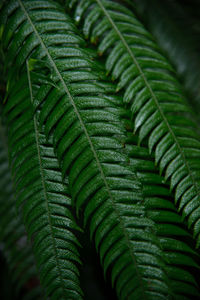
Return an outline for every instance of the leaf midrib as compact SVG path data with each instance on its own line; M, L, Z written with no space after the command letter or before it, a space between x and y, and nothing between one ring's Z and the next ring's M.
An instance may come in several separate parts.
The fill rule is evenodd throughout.
M28 13L21 0L18 0L19 4L24 12L37 37L46 53L49 60L51 64L62 84L65 91L68 96L77 116L84 131L96 161L107 191L118 219L119 220L119 224L124 234L125 240L126 238L128 248L129 250L137 272L138 276L140 279L141 286L143 286L141 275L138 268L136 259L133 254L131 248L131 244L130 242L121 218L120 214L117 209L113 198L104 173L99 160L96 152L92 142L90 138L86 128L74 102L73 98L70 93L62 77L47 48L39 34ZM146 297L145 293L143 288L141 290L145 296L143 299L147 298Z
M34 126L35 132L35 137L37 150L39 163L39 168L42 181L43 192L45 200L48 221L50 228L54 254L56 261L56 265L58 270L61 283L61 287L63 291L63 296L65 293L64 284L61 270L59 262L58 254L56 245L55 241L55 237L53 231L49 205L48 199L46 186L45 182L43 169L42 164L42 160L41 156L39 138L39 134L37 122L35 115L33 115ZM33 97L31 81L30 74L28 70L28 63L27 66L27 71L28 81L30 93L31 103L33 102Z
M124 46L127 50L138 70L138 71L143 79L145 84L149 90L150 94L151 94L153 99L162 118L165 123L175 142L180 152L185 165L191 178L197 194L200 195L200 189L197 184L191 169L186 159L184 152L183 152L179 143L174 133L163 112L161 106L160 108L159 102L150 85L147 79L140 66L140 65L132 51L124 38L122 33L121 33L109 14L104 6L101 2L101 0L95 0L102 10L110 23L118 35Z

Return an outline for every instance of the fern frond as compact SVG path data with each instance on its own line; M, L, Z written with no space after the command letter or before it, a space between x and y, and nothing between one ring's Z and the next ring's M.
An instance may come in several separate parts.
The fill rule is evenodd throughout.
M80 36L76 34L76 30L67 16L51 1L20 1L14 2L15 6L7 6L7 22L4 33L5 46L8 50L7 62L14 64L18 69L22 68L26 58L29 57L46 61L57 88L46 85L40 88L35 98L41 110L39 117L41 126L45 125L46 134L53 137L54 147L62 167L64 177L68 176L71 192L78 211L83 211L84 221L89 224L91 235L94 239L105 273L111 272L112 283L116 288L119 299L169 299L171 294L165 272L161 249L153 232L154 223L145 217L145 210L142 204L143 199L140 190L140 184L129 166L129 160L123 149L124 128L114 113L116 109L109 100L109 94L114 92L113 86L100 80L102 73L98 64L93 62L84 49L85 43ZM13 117L12 108L20 106L19 97L14 96L5 107L11 122ZM12 33L7 35L7 25L12 29ZM20 35L20 40L16 50L16 42ZM16 187L21 190L20 183ZM63 22L62 26L56 22Z
M7 261L12 284L15 290L15 295L17 295L23 290L25 293L22 299L43 299L43 293L36 278L38 277L34 259L32 252L31 245L27 241L27 236L24 227L16 213L15 202L12 186L11 176L8 163L6 139L5 140L4 128L0 122L0 202L1 206L0 217L0 241L1 249ZM30 292L29 285L31 281L35 281L37 283Z
M137 177L141 183L141 187L144 199L144 204L148 218L154 222L154 229L157 237L162 248L166 263L166 272L170 279L170 287L172 291L174 299L200 299L200 291L197 283L199 270L199 255L195 250L195 241L187 228L186 224L178 213L174 203L174 198L172 193L170 193L168 185L160 174L158 168L155 168L153 152L150 156L146 142L141 147L138 142L138 136L132 134L132 125L130 121L130 112L124 108L120 96L114 96L110 95L108 100L116 106L116 114L120 114L123 122L128 131L124 140L124 147L130 159L130 165L133 169Z
M160 176L154 165L153 157L149 155L147 146L138 146L137 136L133 137L131 133L126 145L131 159L131 163L143 185L143 191L145 199L145 206L148 212L148 217L154 221L157 235L161 244L167 263L167 272L170 279L171 287L176 299L195 299L200 297L199 289L196 276L199 272L199 254L194 249L195 243L188 231L185 223L177 212L172 195L170 194L168 185L164 182L164 178Z
M164 177L160 175L157 167L155 167L154 160L154 153L149 154L147 143L145 139L143 147L138 142L139 139L137 134L132 135L132 125L130 119L130 112L124 108L120 96L110 96L109 99L118 109L117 113L120 113L122 119L127 130L126 138L124 141L124 146L129 156L131 165L137 177L142 184L142 190L144 198L144 205L147 212L147 216L154 222L155 233L158 238L161 245L166 262L166 270L170 280L170 286L172 290L174 299L200 299L200 293L198 284L199 264L199 255L195 248L195 241L187 228L187 223L182 219L175 206L174 201L174 196L169 190L168 182L166 184Z
M145 137L148 137L150 151L155 150L155 160L161 172L165 174L165 180L170 179L171 183L171 189L175 189L175 201L184 216L187 216L188 226L193 228L194 234L197 239L197 246L200 242L200 209L199 205L200 189L200 171L199 167L200 151L200 143L194 115L191 109L187 103L179 83L176 78L172 67L160 52L151 35L146 31L144 27L127 8L113 1L94 0L78 1L75 12L75 21L83 20L83 31L86 37L90 37L91 41L96 43L100 41L98 49L100 55L105 53L107 56L106 66L108 73L111 73L112 77L119 80L117 91L125 87L124 102L131 109L134 120L134 130L139 132L139 142L141 143Z
M198 12L200 7L198 1L183 2L179 3L179 1L168 1L162 2L155 0L144 0L140 1L134 1L134 8L145 22L152 33L155 37L159 45L165 52L176 68L178 76L183 79L185 87L189 95L189 100L197 112L200 105L199 89L200 83L200 75L199 71L200 67L199 48L199 29L198 31L199 23ZM125 0L124 2L128 2L133 8L133 2ZM197 14L196 18L193 13ZM156 10L156 14L152 13ZM200 116L196 114L198 118Z
M51 143L46 141L44 134L38 128L38 124L35 117L33 119L33 112L28 82L26 73L21 75L19 80L13 85L13 89L9 93L9 98L4 108L8 129L8 142L12 172L14 179L17 202L17 207L21 208L23 221L26 227L28 237L32 240L33 248L39 272L41 283L44 287L47 295L53 299L82 299L82 293L79 282L79 266L80 262L78 250L79 243L74 233L78 228L73 219L71 211L71 199L69 196L68 187L62 184L62 178L54 152Z

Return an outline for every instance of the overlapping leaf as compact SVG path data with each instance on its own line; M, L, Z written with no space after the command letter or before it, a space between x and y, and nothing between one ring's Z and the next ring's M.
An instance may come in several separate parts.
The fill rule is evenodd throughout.
M167 55L173 63L176 68L178 75L182 77L184 84L190 96L189 100L193 104L196 111L198 112L200 101L199 95L200 77L199 71L200 67L199 48L199 5L199 1L191 1L187 2L177 1L166 1L144 0L134 1L124 0L123 2L130 4L137 12L148 26L155 37L159 45L167 54ZM157 13L153 13L156 9ZM198 113L196 117L200 117Z
M182 212L187 218L189 226L193 228L198 246L200 242L200 198L200 143L194 116L184 97L182 90L179 83L174 75L173 69L164 56L160 52L157 46L151 36L136 18L130 10L114 1L104 0L88 0L84 1L66 1L71 8L77 2L75 13L75 20L78 22L83 21L83 31L86 37L90 37L91 41L99 44L98 50L100 55L107 54L106 68L113 78L119 80L117 91L125 87L124 99L124 103L129 106L132 112L135 124L135 131L139 131L139 142L148 137L150 151L155 150L155 159L161 170L165 175L165 179L170 179L171 183L171 189L175 189L175 201Z
M142 190L144 198L144 205L148 216L155 224L154 228L165 257L167 266L166 271L170 279L170 284L173 294L173 299L199 299L200 295L197 280L198 280L199 266L199 254L194 250L195 246L195 241L187 229L186 222L184 222L178 213L174 203L173 195L170 193L168 185L160 174L158 168L155 167L153 154L150 156L146 143L142 146L138 146L138 136L132 134L132 125L130 121L130 112L123 108L121 97L114 96L110 96L110 100L118 109L117 114L120 114L125 126L127 129L127 133L124 142L124 147L129 155L131 168L133 167L137 177L142 184Z
M91 60L93 53L85 49L85 42L76 34L76 30L65 14L51 1L18 1L11 2L2 18L6 24L4 31L4 47L8 49L8 64L14 61L17 68L22 68L27 58L42 59L46 63L57 88L47 85L41 87L35 98L41 110L39 118L41 124L45 126L46 133L49 137L53 133L53 143L62 166L63 176L69 175L70 189L78 211L83 210L84 220L90 224L91 235L95 240L105 272L111 271L112 284L116 286L117 293L120 299L168 299L170 294L164 269L162 255L156 237L152 234L153 222L146 218L144 208L142 204L143 199L140 190L140 184L129 167L129 160L123 149L124 129L116 115L116 109L110 100L109 93L113 93L113 86L99 80L103 75L100 70L100 66ZM21 106L16 96L10 103L11 107L6 109L12 115L12 106ZM21 189L20 181L16 188ZM12 29L12 33L8 32L8 28Z
M7 102L4 109L8 128L8 141L10 155L10 159L14 180L17 199L17 207L21 208L23 220L25 224L29 239L31 239L33 244L33 250L35 255L41 282L46 290L46 294L52 299L82 299L82 291L80 290L78 265L80 264L78 249L79 244L74 233L78 228L73 219L71 211L71 199L67 187L62 184L62 178L54 152L51 143L46 141L44 134L38 129L38 125L35 117L33 119L33 112L30 97L29 87L26 72L12 85Z
M194 251L194 241L188 232L185 222L183 222L174 205L172 196L169 192L169 188L167 184L164 184L164 178L160 176L154 165L153 157L149 157L148 148L139 146L138 145L137 137L130 136L126 146L130 155L133 168L137 171L137 175L140 179L143 185L143 191L145 199L145 205L148 212L148 217L156 223L156 233L162 246L163 251L167 261L167 272L170 279L171 287L173 291L175 299L198 299L200 295L197 281L194 277L194 275L199 273L199 257L198 253Z
M189 269L196 269L195 259L197 255L189 246L187 241L192 239L183 227L183 223L169 199L170 195L160 176L155 171L154 163L150 159L146 149L136 146L132 137L128 147L123 126L120 120L121 108L116 106L116 97L113 97L114 89L113 85L103 82L104 70L92 59L96 56L92 51L84 49L87 45L79 36L70 20L53 1L22 1L12 1L3 12L4 47L8 52L6 64L10 68L8 90L14 88L6 108L8 122L12 131L10 135L10 146L14 146L14 152L10 154L14 169L21 172L16 174L16 186L19 194L23 193L18 203L23 205L23 216L35 240L42 223L40 212L23 200L25 189L37 174L36 168L32 170L34 163L29 161L28 145L32 140L32 135L28 136L29 130L28 118L24 113L28 107L23 97L36 88L30 81L28 86L25 77L12 86L12 78L27 63L31 70L36 64L46 66L46 75L39 74L39 83L44 85L39 90L35 98L36 109L41 108L39 119L42 129L44 124L47 137L53 136L53 143L61 164L64 178L69 175L70 188L78 211L83 212L85 223L89 223L91 234L94 238L106 273L110 272L113 284L120 299L168 299L170 294L176 295L176 299L187 299L198 296L195 280ZM100 36L105 52L115 41L116 35L109 34L105 42L110 23L116 29L112 20L103 8L102 3L113 3L109 1L97 1L101 9L96 11L94 6L90 6L91 1L82 1L83 5L78 6L77 21L81 14L92 8L83 31L90 33L93 24L106 35ZM144 110L140 117L138 108L133 105L141 120L140 143L148 133L155 116L156 122L161 122L155 111L148 120L152 110L152 103L145 85L140 87L144 90L144 101L150 102L145 116ZM122 23L121 28L128 30L130 19L125 8L123 16L113 10L113 15ZM116 57L119 46L113 56L117 78L123 70L130 57L125 56L121 64L116 64ZM49 153L49 145L42 134L38 133L36 138L43 154L44 150ZM51 162L49 166L45 159L39 167L41 176L48 165L48 171L58 167ZM137 73L137 69L131 69L129 75L118 89L129 85L132 78L132 71ZM53 188L61 187L50 175L51 171L47 176L48 188L50 179ZM172 280L172 294L169 289L165 271ZM100 18L99 24L95 22L102 12L102 8L107 18ZM149 47L153 44L147 40L144 49L149 53ZM136 77L136 89L144 81ZM131 148L131 160L126 154L125 148ZM137 34L145 35L139 23ZM170 75L165 71L162 80L168 80ZM166 168L162 165L166 155L161 156L161 170ZM35 218L30 215L30 206L35 212ZM171 91L170 101L174 100L175 92ZM39 258L42 247L36 246ZM21 146L24 150L25 160L20 153ZM172 126L173 132L178 133L178 129ZM161 107L172 108L169 103ZM34 124L38 131L36 118L34 118ZM167 259L167 269L162 265ZM157 230L158 239L152 232ZM154 70L150 70L151 76L155 75ZM97 42L96 36L92 36L92 40ZM153 85L149 85L157 96ZM35 225L36 216L40 223ZM28 88L22 89L23 83ZM73 288L77 290L78 282ZM136 170L137 174L133 173L132 168ZM148 207L148 215L144 207ZM69 283L68 290L73 286ZM61 296L59 292L54 297ZM163 252L158 244L162 245ZM24 117L19 116L23 112ZM152 63L157 60L153 58Z

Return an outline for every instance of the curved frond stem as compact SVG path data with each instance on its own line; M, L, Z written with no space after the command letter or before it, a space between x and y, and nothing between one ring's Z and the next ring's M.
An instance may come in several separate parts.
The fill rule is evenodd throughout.
M61 272L60 265L58 261L58 257L57 248L55 242L55 236L53 232L49 204L47 193L46 183L44 175L42 160L41 155L39 139L39 133L38 122L34 113L33 118L35 134L36 145L38 157L39 164L39 168L43 190L42 189L43 193L44 196L47 214L48 220L48 222L50 226L52 245L53 243L53 248L55 256L56 264L59 276L58 277L61 282L62 291L64 296L65 292L63 278ZM27 71L28 83L30 91L30 100L33 105L33 95L31 79L28 63L28 60L26 60L26 67Z
M119 81L116 92L122 89L124 93L123 98L124 104L128 106L132 113L132 118L134 122L134 132L139 131L139 143L148 138L149 149L150 153L155 149L155 163L159 164L160 172L165 174L165 180L170 179L171 183L170 188L175 191L175 201L179 209L188 220L188 226L193 228L195 237L197 238L197 247L200 243L200 217L199 213L200 183L200 170L198 166L200 158L200 138L198 134L198 127L194 117L194 113L185 98L184 94L173 69L156 44L154 40L130 10L124 6L112 0L89 0L85 2L80 0L70 1L70 7L76 6L74 14L76 22L83 21L83 32L87 39L90 37L91 42L96 44L99 43L98 50L99 55L107 55L106 62L107 75L111 73L112 78Z
M181 154L182 158L190 176L192 179L193 184L195 187L197 195L200 196L200 188L197 184L194 177L190 167L187 161L184 153L168 121L163 112L162 108L160 107L158 99L152 89L139 63L134 55L125 39L112 18L111 17L109 13L106 9L101 0L94 0L96 1L103 12L108 19L111 25L117 34L119 38L122 42L125 48L129 54L132 59L133 62L136 66L144 82L153 98L157 108L160 114L175 142Z

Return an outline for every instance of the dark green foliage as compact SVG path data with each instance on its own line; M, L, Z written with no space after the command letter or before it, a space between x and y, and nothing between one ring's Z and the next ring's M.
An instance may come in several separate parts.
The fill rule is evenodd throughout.
M0 245L9 267L9 277L11 277L12 285L15 291L11 294L17 297L21 292L22 299L42 299L42 292L38 281L33 254L30 245L27 241L27 237L24 226L17 215L16 216L15 202L12 185L11 176L8 164L7 151L7 145L3 126L0 123L0 176L1 180L0 185L0 202L1 206L0 217ZM31 290L30 288L33 283L33 287Z
M166 258L166 271L171 280L171 287L175 299L183 299L184 296L189 299L196 297L198 297L199 292L195 277L198 278L199 269L198 265L199 261L199 255L194 249L195 241L187 230L186 222L183 221L181 217L177 212L176 208L173 202L173 196L169 190L169 186L160 174L158 168L155 168L154 161L154 156L149 154L146 140L143 146L140 146L138 142L138 136L132 134L132 127L127 110L123 110L120 96L114 98L116 106L121 107L121 118L123 119L128 132L124 145L130 158L130 163L136 173L138 178L142 184L142 188L144 199L144 204L149 218L154 221L156 234L162 246L163 254ZM188 271L188 267L191 268L192 272Z
M50 87L47 94L46 86L42 87L35 96L41 108L39 119L41 124L45 126L47 137L53 132L53 143L62 166L63 176L68 172L70 190L78 211L82 208L84 216L84 224L90 222L91 235L95 240L97 250L100 254L100 258L106 274L107 269L111 269L112 284L116 286L118 296L124 299L135 295L140 298L147 297L152 300L156 295L162 298L168 297L169 293L162 264L162 254L156 239L151 232L154 223L146 218L143 206L138 203L142 201L139 183L128 166L128 158L123 151L122 142L124 138L124 130L115 113L115 108L112 104L108 94L113 92L113 86L100 81L96 82L98 78L94 73L101 74L97 64L89 60L89 55L79 47L84 46L84 42L77 34L67 18L67 29L64 25L59 29L49 23L48 30L45 34L41 25L48 21L48 16L42 13L40 4L36 2L31 10L27 4L21 6L27 15L30 26L34 32L33 38L33 44L42 47L55 82L58 88ZM57 20L65 18L64 14L54 10ZM59 36L59 40L52 39L52 34L56 30L55 35ZM146 245L141 251L137 250L141 243ZM154 286L150 288L147 281L147 276ZM36 50L31 56L37 59ZM83 71L78 73L79 67ZM25 31L24 40L27 38ZM64 42L65 47L61 48ZM37 19L37 24L33 21ZM154 267L152 268L152 258Z
M150 151L155 150L155 161L159 166L161 172L165 174L165 179L171 179L171 189L176 190L175 195L175 201L184 216L188 216L188 225L193 227L194 233L197 239L197 244L200 243L199 195L200 189L200 170L199 166L200 152L200 144L199 137L197 133L198 129L193 113L186 101L179 83L174 75L173 69L159 50L151 36L129 10L113 1L90 0L86 1L80 1L75 11L75 20L80 21L84 15L83 33L93 41L100 40L98 51L100 55L107 53L106 68L113 78L119 80L117 91L126 87L123 100L130 108L132 112L134 120L134 130L138 131L140 144L147 136Z
M199 292L197 283L194 276L199 273L198 264L199 258L197 252L193 251L194 243L191 236L186 229L186 226L177 212L173 200L172 196L169 192L169 188L167 184L164 184L164 178L160 176L154 166L153 160L149 155L147 147L139 147L137 144L137 139L130 137L130 139L127 148L129 148L131 158L131 163L137 171L137 175L143 184L143 191L145 199L145 204L149 218L155 222L156 232L162 247L167 262L167 266L166 270L171 281L171 287L175 296L175 299L181 299L185 298L191 299L198 296ZM188 267L193 269L193 276L187 271Z
M185 87L190 96L189 100L198 111L200 100L199 96L200 80L200 59L199 55L200 47L200 21L199 23L200 15L199 13L200 9L200 4L198 0L185 0L187 1L172 0L161 1L155 0L135 0L134 2L130 0L129 4L133 7L133 3L135 9L153 33L159 45L166 53L175 66L178 74L184 82ZM128 0L124 0L124 2L128 2ZM153 10L157 13L152 13Z
M41 0L10 0L4 2L0 10L0 31L1 51L4 58L2 70L6 83L4 91L3 117L7 125L8 153L16 197L17 211L25 225L28 237L31 241L41 283L49 299L83 299L83 294L80 285L79 228L73 215L74 210L87 233L94 242L106 280L113 286L119 299L164 299L199 299L199 254L195 247L200 245L200 213L199 202L200 180L200 139L195 115L188 103L174 70L151 35L127 7L114 0L75 0L61 1ZM14 210L14 197L9 205ZM75 20L70 19L69 11Z
M41 282L45 288L47 294L54 299L66 299L70 296L71 299L82 299L81 292L78 279L79 273L77 266L80 262L79 260L77 247L79 244L72 230L79 229L74 222L70 210L71 204L71 200L68 194L67 186L63 186L61 176L51 143L47 142L43 133L38 128L36 117L33 118L33 112L31 104L29 87L26 73L25 76L21 75L14 88L9 93L9 100L6 104L4 111L6 118L8 129L8 138L9 148L13 150L10 153L10 159L14 180L17 202L16 200L17 207L22 209L22 217L25 224L28 236L32 240L34 253L36 258L36 262L39 270Z

